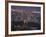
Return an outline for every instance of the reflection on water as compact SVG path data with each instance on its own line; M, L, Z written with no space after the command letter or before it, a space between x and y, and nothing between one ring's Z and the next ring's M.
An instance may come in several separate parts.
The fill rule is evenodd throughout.
M12 31L19 30L39 30L40 28L40 24L32 22L30 22L27 24L25 23L24 25L24 22L20 21L22 22L12 22L12 30L11 28Z

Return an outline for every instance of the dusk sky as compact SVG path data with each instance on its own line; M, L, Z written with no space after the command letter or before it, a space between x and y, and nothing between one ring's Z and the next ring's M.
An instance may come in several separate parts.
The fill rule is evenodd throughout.
M40 11L40 7L35 7L23 6L11 6L11 9L24 9L29 10Z

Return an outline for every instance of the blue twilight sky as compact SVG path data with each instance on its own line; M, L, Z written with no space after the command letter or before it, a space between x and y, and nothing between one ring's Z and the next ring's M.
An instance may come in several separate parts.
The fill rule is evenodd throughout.
M41 10L40 7L33 7L29 6L31 7L27 6L11 6L11 9L24 9L29 10L40 11Z

